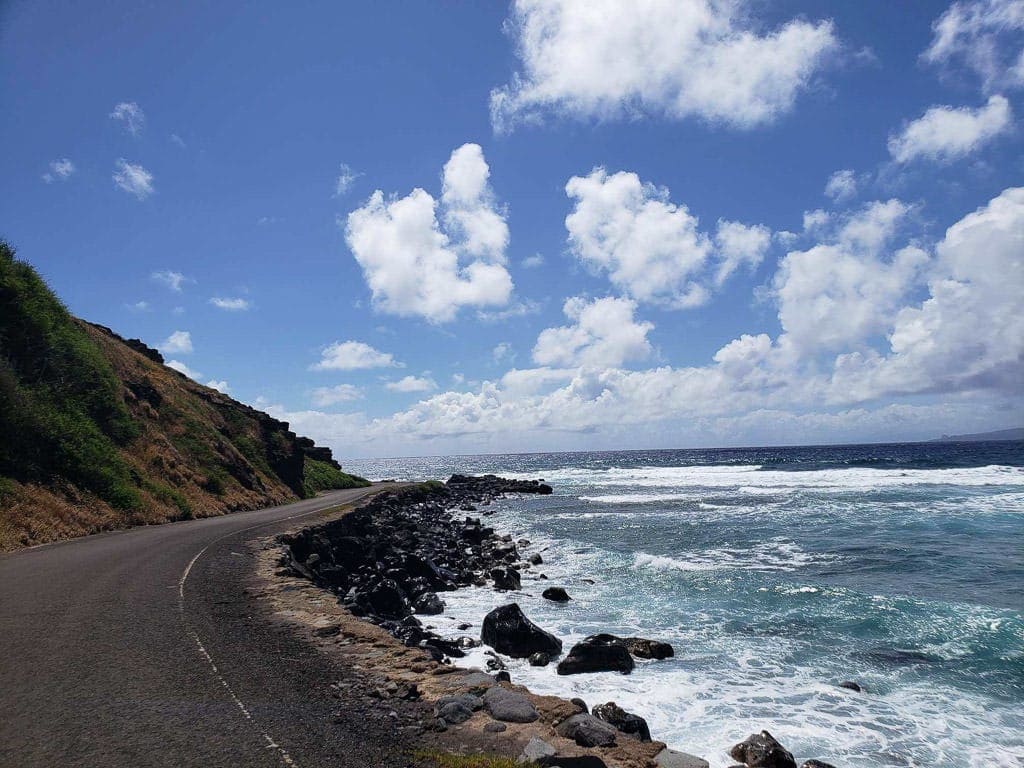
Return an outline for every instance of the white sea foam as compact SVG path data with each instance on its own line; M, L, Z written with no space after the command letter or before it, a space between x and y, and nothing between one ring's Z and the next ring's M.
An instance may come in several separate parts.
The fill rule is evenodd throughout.
M766 542L762 542L745 549L731 548L713 548L690 553L683 557L673 557L654 555L642 552L635 553L633 563L634 568L646 568L665 571L694 571L739 570L768 572L793 571L814 564L837 562L841 557L830 553L808 553L793 542L781 537L777 537Z
M789 471L765 470L760 465L705 465L701 466L616 468L600 469L569 468L544 471L545 480L558 486L626 487L639 489L656 488L667 490L662 493L641 492L628 494L622 493L587 496L588 500L610 503L627 503L627 497L632 496L635 503L676 499L667 489L736 489L753 494L806 490L838 492L919 486L966 486L971 487L1006 486L1024 488L1024 468L998 465L970 468L930 469L880 469L856 467L833 469ZM509 476L527 478L539 474L533 473L502 473Z

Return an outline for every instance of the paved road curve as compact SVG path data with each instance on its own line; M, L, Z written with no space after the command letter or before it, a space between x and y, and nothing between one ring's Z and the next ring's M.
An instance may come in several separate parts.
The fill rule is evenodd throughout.
M338 492L276 508L87 537L0 556L0 766L233 766L367 766L396 764L394 736L385 723L361 722L354 712L347 726L335 724L330 714L340 706L323 693L330 680L344 680L345 670L336 669L308 644L258 615L260 608L242 592L253 561L243 554L245 541L296 525L299 518L368 494L367 488Z

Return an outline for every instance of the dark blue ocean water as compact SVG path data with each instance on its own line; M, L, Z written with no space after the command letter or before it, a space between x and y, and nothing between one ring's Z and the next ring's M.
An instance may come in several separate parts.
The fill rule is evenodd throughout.
M543 551L544 563L513 597L533 619L569 642L599 630L669 639L678 651L672 661L642 664L630 677L606 674L566 678L512 661L513 678L538 691L581 696L592 704L613 700L647 717L657 738L706 757L716 766L729 765L724 749L752 731L767 727L802 759L821 756L842 766L1024 766L1024 442L1006 442L468 456L350 462L348 468L374 478L444 478L452 472L490 472L519 477L543 477L555 487L553 496L507 500L498 505L493 525L532 542L527 551ZM438 626L479 621L488 609L510 599L485 588L447 595L448 609ZM566 607L539 599L541 570L576 598ZM847 678L859 681L868 691L858 695L835 686Z

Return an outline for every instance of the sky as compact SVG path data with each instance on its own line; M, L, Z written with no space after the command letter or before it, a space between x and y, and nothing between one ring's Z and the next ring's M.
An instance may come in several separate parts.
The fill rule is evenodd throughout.
M160 348L173 368L273 414L345 457L915 440L1024 425L1024 158L1019 120L1024 111L1024 0L805 2L797 0L523 0L511 3L68 3L0 1L0 145L0 235L35 266L75 314Z

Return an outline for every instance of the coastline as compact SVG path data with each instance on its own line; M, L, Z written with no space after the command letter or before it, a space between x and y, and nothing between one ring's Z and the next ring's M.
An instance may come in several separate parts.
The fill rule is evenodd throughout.
M534 482L456 477L448 484L430 483L378 494L373 500L326 523L304 528L268 544L259 555L257 594L270 602L277 615L289 624L301 626L310 639L329 653L344 653L353 664L381 682L373 696L408 696L411 690L422 705L418 722L408 726L425 745L455 753L483 753L536 760L543 764L584 765L634 768L655 766L706 767L707 762L655 740L641 741L637 735L618 730L586 712L580 701L535 694L512 681L500 681L502 664L496 655L491 675L479 669L458 667L462 650L431 631L431 615L437 615L437 605L426 605L428 613L400 619L401 607L387 599L394 597L387 583L368 597L348 585L367 586L366 573L341 575L324 561L325 547L332 536L343 548L357 543L371 551L381 538L377 523L385 519L400 520L407 530L411 520L441 540L455 532L468 546L461 552L450 546L450 557L463 559L461 572L447 569L458 564L449 559L433 586L448 578L453 588L512 578L536 565L521 558L511 537L484 526L488 511L479 509L508 493L550 493L550 488ZM490 701L503 696L535 713L509 720ZM479 644L480 628L463 625L462 647ZM602 732L595 739L572 730L577 720ZM468 705L467 712L453 706L453 697ZM415 543L406 536L404 545L415 551ZM428 591L442 599L445 591Z

